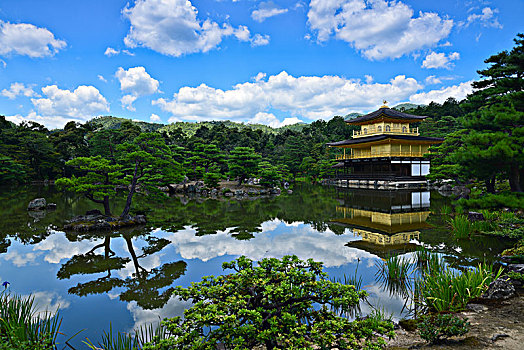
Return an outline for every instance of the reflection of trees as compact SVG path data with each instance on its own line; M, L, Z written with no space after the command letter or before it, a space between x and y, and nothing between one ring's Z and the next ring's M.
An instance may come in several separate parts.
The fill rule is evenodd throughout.
M84 296L91 294L107 293L116 288L124 288L120 295L120 299L128 302L133 300L144 309L153 309L162 307L169 299L175 287L169 287L173 282L185 273L186 263L182 261L167 263L155 268L148 270L141 265L141 259L157 253L170 243L167 239L150 236L143 239L147 244L138 255L132 240L150 233L149 230L135 228L122 231L118 234L107 233L103 234L97 234L79 235L68 233L68 239L73 240L79 240L89 238L103 239L103 243L97 244L88 253L75 255L62 266L56 275L60 279L69 279L74 275L83 274L87 275L106 274L96 279L80 283L69 289L69 293ZM125 241L129 257L117 257L110 247L111 239L121 239ZM129 262L133 263L134 271L131 276L124 279L112 276L115 272L124 269ZM102 250L101 254L96 254L98 250Z
M223 231L229 228L232 236L238 239L252 239L256 233L262 232L262 223L276 219L289 223L300 221L310 225L315 229L321 232L331 229L335 233L339 234L344 232L344 228L330 222L334 214L336 205L333 188L329 187L302 185L300 189L296 191L291 195L283 195L275 197L265 197L254 200L248 199L241 200L231 199L210 199L200 202L195 200L187 201L170 198L159 203L145 202L140 202L139 207L147 214L150 225L174 232L189 226L196 230L197 235L215 234L219 231Z

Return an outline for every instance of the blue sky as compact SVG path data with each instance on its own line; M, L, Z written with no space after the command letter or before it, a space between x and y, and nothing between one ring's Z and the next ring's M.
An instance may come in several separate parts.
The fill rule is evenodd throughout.
M500 51L512 48L516 34L524 31L521 17L524 12L524 1L436 1L332 0L290 1L220 0L111 0L69 1L1 0L0 5L0 114L13 121L34 120L51 128L61 127L69 120L83 122L98 115L109 115L156 122L224 120L280 126L300 121L305 122L356 112L368 112L380 106L384 98L391 105L403 102L423 103L440 102L451 96L462 99L471 91L470 82L479 78L475 71L484 67L483 60Z

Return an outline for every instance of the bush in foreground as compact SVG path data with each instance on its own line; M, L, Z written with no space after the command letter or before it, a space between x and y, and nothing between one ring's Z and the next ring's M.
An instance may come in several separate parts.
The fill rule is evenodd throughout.
M294 256L286 256L281 260L272 258L262 260L255 265L250 259L243 257L229 263L224 263L222 268L236 270L229 275L204 277L201 282L192 284L189 288L178 287L175 293L183 300L192 300L193 306L185 311L184 318L176 317L163 322L171 336L166 339L156 338L143 349L215 349L218 343L223 344L226 349L248 349L258 345L265 345L268 350L290 348L331 348L335 347L339 349L380 348L385 342L380 336L392 336L392 323L374 317L351 322L346 318L338 316L333 310L349 312L367 294L363 291L356 291L355 286L332 282L322 270L322 263L311 260L303 261Z
M423 339L430 343L437 343L441 340L454 336L460 336L464 335L469 331L470 325L467 319L463 319L451 314L439 314L437 315L428 315L421 317L420 321L418 325L418 330L421 337Z

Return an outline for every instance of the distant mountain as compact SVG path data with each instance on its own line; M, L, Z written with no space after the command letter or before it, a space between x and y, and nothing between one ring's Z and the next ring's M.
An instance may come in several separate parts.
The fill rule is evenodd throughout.
M402 103L398 105L393 107L393 109L400 111L406 111L412 109L414 109L420 106L426 106L422 104L404 103Z
M158 123L153 123L142 121L137 121L129 119L109 116L101 116L93 119L87 122L95 126L96 129L117 129L125 121L129 121L134 124L139 126L143 132L165 132L168 134L179 128L185 136L189 137L193 136L200 127L204 126L210 128L221 124L227 128L236 128L240 130L247 129L256 130L260 130L265 133L277 134L289 130L300 131L309 124L303 123L299 123L278 128L273 128L269 126L260 124L247 124L228 121L193 122L177 122L166 125Z
M344 120L348 120L353 119L355 118L364 115L361 113L354 112L352 113L347 114L344 118Z
M125 118L109 116L101 116L92 119L87 123L89 123L95 126L96 129L118 129L124 121L129 121L134 124L139 126L142 132L153 132L158 130L165 126L164 124L156 123L152 123L141 121L137 121Z

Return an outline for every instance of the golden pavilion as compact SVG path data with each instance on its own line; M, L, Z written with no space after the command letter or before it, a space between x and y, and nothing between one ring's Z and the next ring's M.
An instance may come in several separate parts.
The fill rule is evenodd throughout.
M423 121L427 117L407 114L390 108L384 104L381 108L371 113L351 119L345 120L347 124L360 126L360 131L354 131L352 139L326 144L343 150L337 158L340 162L334 167L337 171L337 180L343 180L348 187L352 185L370 184L384 186L395 185L426 184L425 175L429 174L430 164L429 159L424 157L431 145L442 143L443 138L425 137L420 135L417 127L411 127L411 124Z

